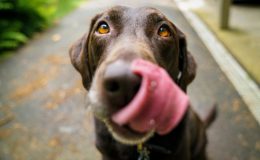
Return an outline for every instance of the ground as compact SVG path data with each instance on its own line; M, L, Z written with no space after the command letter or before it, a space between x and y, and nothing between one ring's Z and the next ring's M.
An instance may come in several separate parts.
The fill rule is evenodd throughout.
M26 46L17 51L16 55L0 62L0 89L0 160L69 160L73 159L78 160L85 160L100 159L100 156L94 147L95 137L93 133L92 114L86 106L86 101L85 97L87 93L83 88L80 77L70 63L68 52L69 46L84 34L88 30L88 26L92 16L109 6L102 1L97 0L88 2L63 19L54 27L43 33L38 35ZM218 118L208 131L209 138L208 155L213 160L258 160L260 156L260 129L259 125L252 116L247 107L225 75L219 68L209 52L175 5L173 1L168 0L164 1L147 0L139 1L135 0L122 2L115 0L109 2L110 6L116 4L126 4L135 6L143 5L147 5L155 7L163 11L186 35L188 39L188 48L195 57L198 64L198 68L197 77L190 87L188 91L192 104L202 117L216 101L218 105L219 111Z

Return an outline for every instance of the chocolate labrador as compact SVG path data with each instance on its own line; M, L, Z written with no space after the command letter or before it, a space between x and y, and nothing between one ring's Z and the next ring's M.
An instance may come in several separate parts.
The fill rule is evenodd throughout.
M121 6L117 6L97 15L91 21L89 32L76 42L69 51L72 63L78 72L81 74L84 87L88 91L89 102L95 116L96 147L101 152L103 160L135 160L139 159L164 160L206 160L206 146L207 142L206 133L206 129L214 119L216 114L215 107L205 120L201 120L193 110L189 107L176 127L168 133L164 135L160 135L156 133L140 133L133 130L127 125L120 126L114 123L111 119L111 115L125 106L130 102L138 91L141 82L141 78L130 71L130 64L136 59L142 59L158 65L164 69L175 83L185 92L188 85L195 79L196 65L194 58L187 50L186 40L183 33L157 9L147 7L137 8L130 8Z

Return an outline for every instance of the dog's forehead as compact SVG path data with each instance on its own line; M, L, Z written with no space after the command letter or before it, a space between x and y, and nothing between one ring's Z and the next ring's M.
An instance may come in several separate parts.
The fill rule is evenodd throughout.
M107 19L113 20L118 22L118 20L131 21L129 22L137 21L146 22L144 21L154 22L152 21L156 22L164 20L166 20L166 18L163 13L162 13L158 10L154 8L148 7L133 8L122 6L118 6L111 8L103 13L103 16Z

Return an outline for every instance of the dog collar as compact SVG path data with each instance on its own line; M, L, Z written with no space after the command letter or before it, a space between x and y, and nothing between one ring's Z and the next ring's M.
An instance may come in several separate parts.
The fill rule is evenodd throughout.
M173 152L172 151L164 147L158 145L150 144L138 144L137 147L137 151L139 154L138 160L150 160L150 159L149 155L151 151L156 151L154 152L160 153L165 155L169 155Z
M149 160L150 159L149 156L150 153L148 149L146 148L148 147L144 147L142 143L140 144L138 144L137 147L137 152L139 153L138 160Z

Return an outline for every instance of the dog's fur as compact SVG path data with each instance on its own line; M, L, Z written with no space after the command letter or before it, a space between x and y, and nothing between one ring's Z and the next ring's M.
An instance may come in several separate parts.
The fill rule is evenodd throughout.
M196 64L192 55L187 51L186 40L184 34L160 12L153 8L138 8L134 9L126 7L118 6L95 16L92 20L88 34L86 34L71 47L70 52L71 61L74 66L80 73L82 77L84 87L88 90L94 106L101 117L106 117L111 116L111 107L107 103L104 96L100 90L102 90L102 77L108 65L117 61L122 61L129 65L135 58L141 58L157 64L164 68L175 82L185 93L187 85L192 82L195 77L196 69ZM206 122L202 122L190 106L187 112L178 126L165 136L161 136L156 134L145 143L150 152L150 160L207 160L205 146L206 148L207 140L205 130L214 119L214 110ZM99 119L95 118L96 144L97 148L102 154L103 160L136 160L138 157L136 146L123 144L115 140L103 122ZM106 22L110 27L110 33L103 35L98 34L96 29L100 22ZM171 37L160 37L158 34L158 28L165 24L171 32ZM167 149L168 153L163 152L160 148Z

